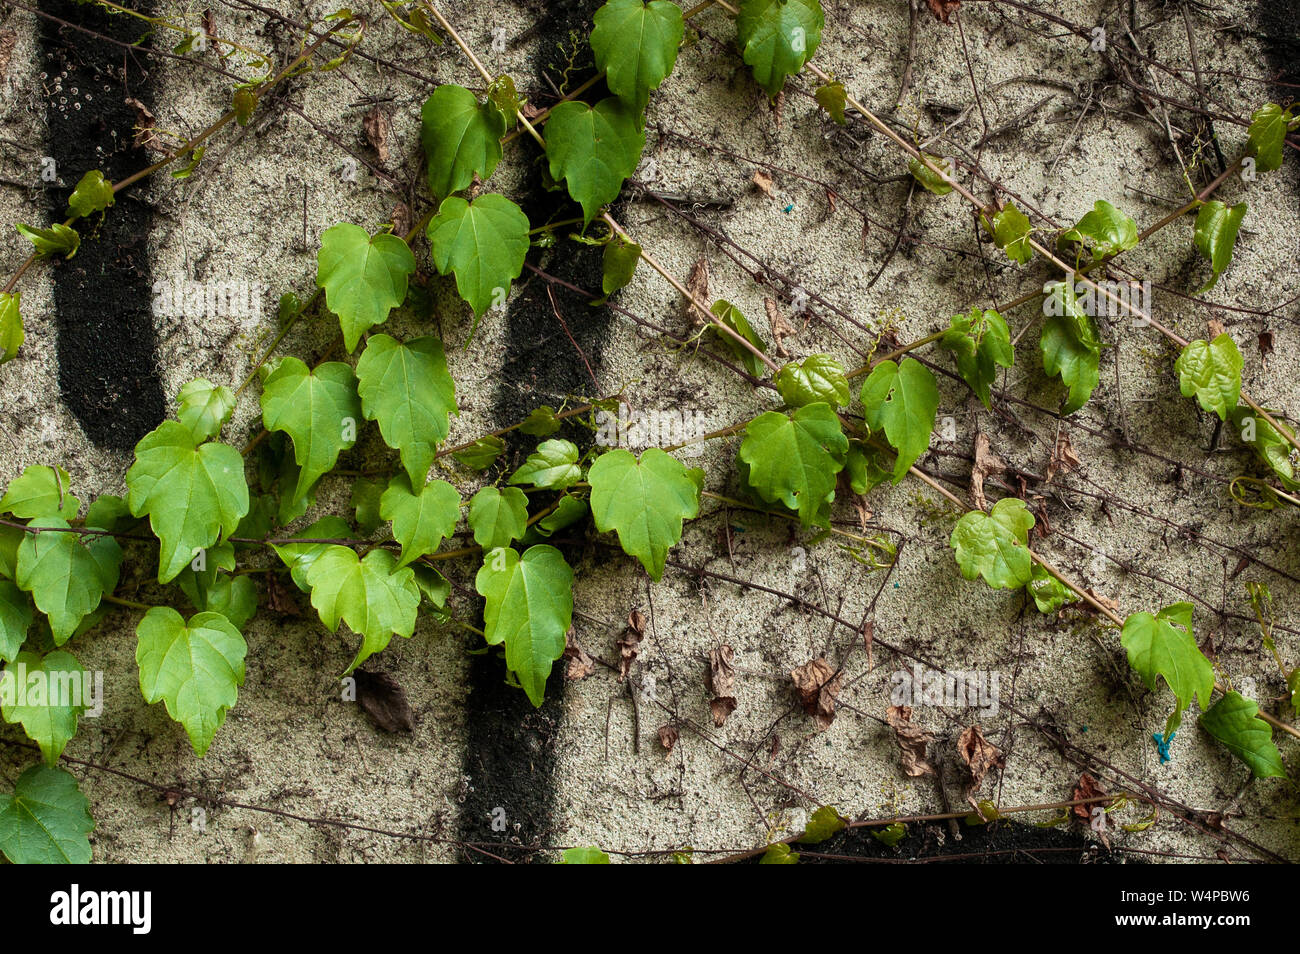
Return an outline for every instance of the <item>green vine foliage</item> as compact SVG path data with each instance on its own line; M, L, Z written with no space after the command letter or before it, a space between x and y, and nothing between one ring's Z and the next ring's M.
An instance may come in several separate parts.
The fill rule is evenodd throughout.
M202 378L183 385L171 419L140 440L126 476L126 500L106 495L92 501L84 519L66 471L33 466L9 484L0 505L0 654L8 670L78 673L74 639L95 625L112 601L137 613L139 689L183 727L197 756L209 750L239 695L248 648L241 631L265 598L245 571L254 552L271 552L330 632L345 626L356 649L345 675L415 628L421 612L448 622L449 581L437 569L445 558L475 561L474 589L484 602L482 635L534 705L540 705L573 618L573 577L559 535L602 534L657 582L685 525L700 514L705 475L661 449L587 452L559 436L560 414L539 407L517 429L539 441L520 467L477 488L505 450L500 433L447 447L457 393L440 338L428 334L402 340L382 330L393 311L407 304L420 256L402 236L343 221L322 232L315 280L338 323L347 358L310 365L290 355L261 367L261 435L244 451L222 440L239 394ZM827 532L841 479L856 493L905 476L930 446L940 399L932 369L909 353L875 361L854 397L849 375L833 356L817 354L785 364L771 378L782 405L743 423L737 454L740 483L755 506ZM484 98L456 84L439 86L422 106L422 140L431 202L427 264L452 280L474 323L505 305L537 230L515 202L490 187L521 104L508 77L499 77ZM546 165L585 230L618 195L641 159L648 97L670 79L685 32L681 9L665 0L610 0L596 14L589 44L612 96L556 105L544 126ZM1153 691L1163 682L1176 700L1165 729L1174 730L1194 700L1205 709L1199 724L1260 776L1283 774L1269 728L1250 702L1231 692L1208 709L1216 675L1194 639L1189 603L1127 617L1120 639L1133 669ZM78 727L77 707L34 709L7 701L2 717L22 726L44 756L0 800L0 849L12 862L89 860L87 801L56 761ZM1024 590L1041 612L1054 613L1080 594L1036 561L1028 542L1036 520L1018 497L961 516L949 540L961 575L1000 590ZM1284 488L1297 489L1284 433L1239 401L1243 361L1230 337L1189 343L1176 363L1182 391L1235 429ZM816 52L825 22L819 0L741 0L736 23L738 46L759 87L774 98ZM1040 343L1044 372L1066 385L1065 414L1083 407L1099 383L1101 331L1067 279L1048 285ZM955 315L938 339L961 377L988 408L998 370L1014 366L1012 338L1000 312L976 307ZM353 500L365 540L337 513L296 532L287 528L313 505L316 489L371 423L394 454L384 467L355 480ZM1056 242L1090 268L1137 244L1136 223L1108 201L1100 201ZM144 535L146 519L155 543L145 545L161 583L176 586L193 610L138 604L114 596L125 554L113 534ZM1193 241L1218 278L1228 266L1246 206L1210 201L1198 213ZM767 377L767 345L736 306L719 299L712 307L713 333L750 376ZM1259 172L1276 168L1292 113L1270 104L1252 117L1248 149ZM1018 266L1032 260L1034 224L1010 202L984 221L996 245ZM605 243L605 296L631 282L643 250L611 228ZM114 190L96 170L81 179L70 199L70 221L110 209ZM9 360L24 342L18 293L0 293L0 360ZM80 238L67 226L22 229L38 255L75 255ZM913 158L911 173L937 202L953 191L954 163L927 155L943 176ZM819 89L818 102L843 120L847 91L838 82ZM566 863L608 863L597 849L573 849ZM786 847L763 863L796 860ZM402 23L433 36L427 23Z

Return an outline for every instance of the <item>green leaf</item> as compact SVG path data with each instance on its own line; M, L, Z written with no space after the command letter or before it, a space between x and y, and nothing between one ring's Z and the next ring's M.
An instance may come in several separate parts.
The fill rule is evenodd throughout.
M1166 736L1180 725L1182 713L1196 696L1203 707L1209 700L1214 686L1214 669L1198 647L1192 632L1192 603L1182 602L1166 607L1154 616L1147 611L1134 613L1126 619L1122 629L1121 642L1127 652L1129 664L1142 678L1149 690L1155 691L1157 676L1162 677L1176 696L1177 708L1167 721Z
M847 125L846 113L847 99L847 91L842 82L834 81L818 87L814 94L814 99L822 109L826 111L835 122L842 126Z
M905 825L897 821L886 826L871 829L870 832L873 838L891 848L895 848L906 836L907 830Z
M477 440L467 447L451 454L457 461L470 469L481 472L492 466L498 457L504 452L505 446L504 442L499 436L488 436Z
M739 451L740 460L748 466L747 483L764 499L797 510L804 526L829 526L828 502L833 501L837 474L844 466L849 446L834 411L828 404L816 403L800 408L790 415L768 411L748 423Z
M12 864L88 864L92 856L88 835L95 826L89 812L89 802L78 789L76 780L68 771L36 764L28 769L17 779L13 795L0 794L0 850Z
M241 126L247 126L256 108L258 100L256 95L250 88L235 88L232 95L232 109L235 115L236 122Z
M283 431L293 440L294 458L301 470L291 496L298 498L306 494L321 476L334 467L340 453L355 444L357 424L362 417L362 408L357 393L357 380L351 367L341 362L326 362L312 371L298 357L286 356L277 361L264 381L261 402L265 427L270 431Z
M110 494L102 494L93 501L88 508L85 523L86 527L102 529L112 532L119 532L131 526L136 522L136 518L132 517L129 506L124 498Z
M76 733L79 714L88 707L82 693L86 683L83 669L71 654L60 649L42 656L34 652L20 652L0 676L0 709L6 722L12 724L21 723L28 737L38 745L46 766L55 766L64 748Z
M198 549L209 547L220 538L233 533L250 507L243 459L236 449L216 442L197 445L189 429L179 422L165 421L136 445L134 463L127 473L128 501L134 517L149 516L153 531L160 541L159 583L169 582L192 560Z
M397 558L386 550L374 549L361 560L350 547L330 545L312 562L306 575L311 591L311 601L322 621L334 633L341 620L362 637L362 645L343 675L348 675L370 656L386 647L394 634L409 638L413 634L421 595L410 567L398 567Z
M1180 377L1180 391L1185 398L1195 395L1203 410L1216 413L1224 422L1237 406L1241 385L1241 372L1244 365L1243 359L1233 339L1226 333L1221 333L1211 342L1196 339L1186 346L1174 365Z
M273 548L289 570L296 585L304 592L309 592L308 573L314 561L333 545L328 543L288 543L284 544L272 544ZM331 515L316 521L294 537L310 540L345 540L351 538L351 529L343 518Z
M476 542L486 551L507 546L514 540L522 538L527 526L527 498L523 491L516 487L508 487L504 491L494 486L481 488L471 500L468 521Z
M778 842L769 845L759 861L759 865L772 864L797 864L800 857L798 853L791 850L787 844Z
M610 864L609 855L594 846L589 847L576 847L567 849L562 852L561 864ZM631 0L639 6L640 0Z
M451 590L450 582L439 572L427 564L417 563L412 566L415 582L424 600L436 608L444 607Z
M0 293L0 364L6 363L14 358L24 342L25 333L20 312L20 293Z
M1293 117L1290 109L1284 110L1277 104L1269 103L1256 110L1252 115L1248 133L1248 153L1255 158L1255 171L1260 172L1268 172L1281 168L1283 153L1283 142Z
M98 606L104 592L111 593L117 584L122 556L121 549L111 536L94 536L84 545L75 533L57 531L69 529L69 524L58 516L36 518L28 523L29 528L51 528L54 532L26 534L18 549L15 581L21 589L31 593L36 606L47 615L56 646L61 645L73 635L81 621Z
M484 623L486 640L489 645L505 644L507 666L517 677L528 698L536 707L542 704L546 681L554 661L562 657L566 643L566 633L572 621L572 572L559 551L547 544L529 547L521 558L512 548L497 548L485 553L484 563L476 575L476 591L485 598Z
M234 392L224 385L218 386L204 378L197 378L184 385L179 393L177 417L180 423L186 426L196 443L216 436L232 415L236 401Z
M874 447L857 440L850 440L850 444L845 469L848 475L850 489L857 494L866 494L876 486L892 477L890 466L891 462L883 460L880 452Z
M198 611L215 613L224 617L240 632L251 618L256 614L258 603L258 593L256 585L250 576L244 575L216 574L211 582L192 581L190 585L193 595L187 589L187 594ZM182 588L186 588L185 573L180 577Z
M797 362L791 362L782 367L775 377L775 386L787 405L794 407L820 402L836 407L846 406L850 400L850 389L842 365L829 354L813 354Z
M461 497L455 487L443 480L435 480L423 486L417 495L405 475L398 475L389 484L380 502L380 516L392 522L393 536L403 546L398 566L402 568L421 556L434 553L443 540L452 536L460 517Z
M1014 363L1014 352L1005 320L994 310L983 310L973 306L968 315L954 315L948 329L940 341L941 346L953 353L960 374L985 405L991 409L991 386L996 378L996 366L1011 368Z
M101 211L114 204L114 193L111 183L107 182L102 171L92 170L85 173L79 181L70 197L68 208L72 219L87 216L96 211Z
M1198 213L1194 231L1194 239L1197 250L1212 264L1213 276L1207 284L1198 290L1198 295L1212 288L1231 260L1238 232L1247 209L1247 203L1242 202L1229 208L1217 199L1204 204Z
M27 519L50 516L59 516L67 520L75 519L80 507L80 501L69 493L71 476L61 467L31 465L26 468L20 476L12 480L0 502L0 512L7 512L19 519Z
M357 363L357 389L365 418L377 421L387 446L399 450L412 487L424 482L435 459L437 445L447 437L449 430L449 415L458 411L454 383L448 371L442 344L437 338L425 336L401 343L385 334L377 334L370 337Z
M651 448L644 451L639 459L626 449L611 450L599 456L591 466L588 477L591 486L590 507L599 532L616 531L624 552L639 559L654 582L661 580L667 551L681 540L684 519L692 519L698 515L704 472L698 469L689 469L663 450Z
M583 207L585 227L599 213L600 209L618 197L625 179L635 173L646 141L639 122L639 114L616 97L608 97L592 107L577 101L562 102L553 109L546 127L547 154L551 176L557 182L566 181L569 195Z
M585 518L589 512L589 508L586 502L580 498L565 496L558 501L554 511L536 523L534 527L541 536L549 536L558 530L563 529Z
M1029 219L1015 206L1014 202L1008 201L1004 207L995 215L992 222L994 243L997 247L1004 250L1010 259L1021 264L1026 264L1033 258L1034 250L1029 244L1033 229Z
M11 663L19 653L33 619L33 612L27 596L13 583L8 580L0 580L0 659Z
M16 575L17 553L20 544L27 534L21 528L6 526L0 526L0 576L12 580Z
M577 463L581 452L572 442L562 439L552 439L542 442L509 479L509 484L526 484L543 489L561 490L582 481L582 467Z
M349 503L354 509L356 525L363 535L368 536L374 532L383 521L380 511L380 500L387 486L387 481L358 478L354 483Z
M744 62L752 68L756 81L774 99L781 91L788 76L798 73L815 53L820 43L824 20L821 4L816 0L742 0L736 22L738 39Z
M217 730L224 723L227 711L236 704L239 686L244 682L247 646L240 632L223 616L214 612L199 612L187 621L171 607L154 607L148 611L137 626L138 643L136 653L142 694L149 704L163 701L170 717L186 729L196 756L203 757Z
M531 436L542 437L548 436L560 429L561 423L552 407L544 405L532 410L518 428L521 433Z
M351 353L366 330L386 321L392 308L399 306L406 300L409 275L415 270L415 259L409 247L401 237L383 231L371 237L360 225L341 223L322 232L318 263L316 284L325 290L326 304L339 318L347 351Z
M822 806L817 809L807 824L804 831L797 840L800 844L819 844L828 840L846 827L846 822L832 806Z
M603 266L602 289L603 295L607 297L630 283L642 254L641 246L628 240L621 235L615 234L605 246L603 254Z
M952 172L951 163L945 158L927 153L923 153L924 158L930 162L928 166L919 159L913 159L909 161L908 168L914 179L927 190L937 195L946 195L952 191L952 184L950 180ZM941 171L937 172L929 166L936 167Z
M426 156L428 185L436 202L469 186L476 175L485 180L491 176L502 156L501 139L506 134L507 120L505 115L491 100L480 103L475 94L458 85L446 84L438 87L423 104L421 139Z
M928 449L939 401L939 395L933 375L924 365L909 356L899 364L889 360L878 363L863 384L861 392L865 420L873 433L883 430L889 442L899 453L893 471L895 484L901 480L915 461Z
M987 584L994 589L1017 589L1031 582L1033 575L1033 564L1028 545L1028 531L1034 526L1035 518L1027 511L1023 499L1008 497L997 502L989 513L978 511L968 512L959 520L950 537L950 546L955 550L955 559L965 579L972 580L982 576Z
M761 352L766 352L767 345L750 324L741 311L728 301L720 299L714 302L710 310L719 323L733 330ZM763 377L766 366L762 359L752 351L746 348L729 335L714 331L719 338L752 377Z
M1062 410L1066 414L1073 413L1086 403L1099 381L1100 345L1094 320L1080 308L1072 281L1062 281L1049 286L1043 312L1047 317L1041 333L1040 342L1045 372L1050 376L1059 376L1068 389L1068 397Z
M646 108L649 91L656 89L672 71L684 33L684 21L681 8L667 0L653 0L647 6L639 0L610 0L594 14L594 25L589 42L594 53L597 68L605 72L608 89L639 114Z
M1247 405L1239 405L1232 413L1232 420L1242 441L1255 449L1257 455L1287 489L1293 491L1300 491L1300 480L1296 479L1294 468L1291 461L1292 446L1281 432ZM1284 423L1278 421L1279 426L1287 429L1287 433L1294 435Z
M80 246L80 236L75 230L60 223L54 223L48 228L37 228L19 222L14 227L32 243L38 258L43 258L62 253L68 259L74 257Z
M1033 564L1032 577L1027 586L1029 592L1032 597L1039 612L1046 614L1054 613L1067 603L1076 602L1079 598L1056 578L1051 575L1040 564Z
M522 109L523 101L519 95L514 81L509 75L501 74L487 88L487 100L500 111L508 128L512 128L516 125L517 115Z
M445 199L427 229L434 265L442 275L454 273L459 296L471 306L476 323L491 306L504 307L512 281L521 274L525 257L530 245L528 219L516 204L500 195L489 193L478 196L471 204L456 196Z
M1269 725L1257 716L1258 705L1235 691L1229 691L1199 718L1199 727L1248 765L1254 778L1286 777L1286 772L1276 745L1272 739L1272 731Z
M1099 200L1094 204L1094 208L1083 216L1073 227L1063 232L1060 238L1060 243L1077 242L1090 249L1093 260L1115 255L1132 248L1138 244L1138 230L1136 222L1107 201Z

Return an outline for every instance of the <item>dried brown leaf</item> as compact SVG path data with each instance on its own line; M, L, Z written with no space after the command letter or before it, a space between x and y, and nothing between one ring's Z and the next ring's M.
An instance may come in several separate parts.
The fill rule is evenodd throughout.
M937 776L933 766L926 761L926 750L929 742L933 741L933 735L910 722L913 709L909 706L890 706L886 711L887 722L894 730L897 743L899 747L903 771L910 777Z
M1094 798L1108 794L1103 786L1089 774L1085 772L1080 777L1078 782L1074 788L1071 797L1072 801ZM1100 802L1094 802L1087 804L1075 805L1070 808L1074 817L1086 825L1090 823L1093 810L1096 806L1104 804Z
M968 795L978 790L988 772L994 768L1001 769L1005 767L1005 758L1002 752L984 738L979 725L973 725L962 733L958 741L958 751L970 774L970 783L968 789Z
M594 672L595 664L591 657L587 654L577 642L574 629L570 627L566 634L566 645L563 655L568 661L566 672L566 678L572 681L579 681Z
M391 121L385 110L377 104L367 112L363 119L363 127L367 140L375 151L380 163L386 163L389 158L388 139L391 127Z
M758 170L753 174L752 181L757 187L762 192L769 198L774 200L777 199L774 189L774 179L770 174L762 170Z
M701 255L693 265L688 276L687 289L692 300L699 302L706 305L710 302L710 269L707 258ZM687 316L697 325L703 325L707 321L706 316L700 314L698 309L688 302L686 306Z
M162 142L156 131L156 121L154 115L142 101L132 97L127 97L124 102L134 110L136 118L133 136L134 145L138 148L144 148L163 149Z
M784 358L790 358L790 352L785 348L783 338L795 336L796 331L781 313L780 309L776 301L771 298L764 298L764 304L769 323L774 349L778 355Z
M1272 356L1274 349L1274 333L1270 330L1266 330L1259 333L1258 338L1258 346L1260 353L1261 361L1261 365L1266 365L1268 358Z
M1078 468L1081 462L1072 447L1068 434L1062 431L1058 436L1049 463L1046 474L1046 482L1050 482L1057 473L1068 473Z
M737 705L735 694L734 649L730 646L725 644L710 652L709 689L712 695L710 707L715 727L722 727Z
M0 79L6 75L17 39L17 32L12 29L2 29L0 33Z
M960 0L926 0L930 12L935 16L936 20L946 25L950 24L950 14L955 11L960 7Z
M266 593L266 606L273 612L283 616L297 617L302 615L301 609L294 598L291 591L274 572L267 571L264 577Z
M644 615L635 609L629 614L627 627L616 642L616 646L619 651L620 683L626 678L641 649L641 643L644 637L646 621Z
M414 731L414 717L405 692L392 676L383 672L370 672L358 669L353 674L356 681L357 702L381 730L389 732Z
M680 736L679 730L670 724L666 724L658 729L658 736L660 743L664 749L666 755L671 753L678 741Z
M991 451L987 435L980 431L976 433L975 446L975 459L971 473L971 495L975 508L982 511L988 509L988 503L984 491L984 482L987 477L1005 472L1007 466L998 456Z
M822 656L792 670L790 674L801 704L805 712L813 717L819 731L824 731L834 722L836 700L842 681L842 672L834 671Z

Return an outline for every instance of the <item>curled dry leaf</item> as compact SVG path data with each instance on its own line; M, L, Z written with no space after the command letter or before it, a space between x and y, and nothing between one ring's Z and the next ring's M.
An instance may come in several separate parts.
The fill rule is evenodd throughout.
M825 731L832 723L835 717L836 697L841 687L842 673L834 671L822 656L792 670L790 674L801 704L805 712L813 717L819 731Z
M796 334L795 330L782 314L776 301L771 298L765 298L764 304L769 323L774 349L780 357L789 358L791 353L784 347L783 339L788 336L792 337Z
M17 32L12 29L2 29L0 33L0 79L6 75L8 68L17 39Z
M717 649L710 651L709 689L712 695L710 707L715 726L721 728L737 706L735 693L734 651L732 647L724 644Z
M626 678L631 667L639 654L645 631L646 619L638 610L634 610L629 614L627 627L615 643L619 651L620 683Z
M933 766L926 761L926 750L929 742L933 741L933 735L911 723L912 707L903 705L888 707L886 714L887 722L894 730L897 743L899 747L903 770L910 777L933 776L937 774Z
M680 736L679 730L670 724L666 724L658 729L657 732L660 743L664 749L666 755L671 753L678 741Z
M1007 465L991 450L987 435L981 431L976 433L975 445L975 459L971 474L971 495L975 508L982 511L988 509L988 502L984 493L984 482L987 477L1005 472Z
M363 129L367 140L375 151L380 163L386 163L389 158L388 139L391 126L391 121L387 114L381 106L376 105L367 112L363 119Z
M404 236L411 231L413 224L413 217L411 207L404 202L398 202L393 209L391 218L395 235Z
M154 114L138 99L131 97L127 97L124 102L133 109L136 118L133 137L134 145L139 148L163 149L162 142L156 131L156 122Z
M762 170L757 170L753 176L752 181L757 187L762 192L769 198L775 200L777 197L774 191L774 179L770 174Z
M1046 473L1046 482L1050 482L1058 472L1063 473L1068 473L1078 468L1081 462L1073 449L1067 433L1061 432L1058 436L1049 463Z
M1266 366L1268 358L1273 354L1274 348L1274 333L1270 330L1266 330L1259 333L1258 338L1258 348L1260 353L1261 365Z
M566 672L566 678L572 681L578 681L591 674L595 668L594 662L577 642L574 629L570 627L566 634L566 645L563 656L569 661Z
M960 7L960 0L926 0L930 12L935 16L936 20L946 25L950 24L950 15Z
M1103 786L1089 774L1085 772L1080 777L1071 795L1071 800L1075 801L1099 797L1108 794ZM1106 804L1101 802L1095 802L1086 804L1075 805L1070 808L1075 818L1086 825L1090 823L1093 810L1096 806Z
M687 289L692 299L706 306L710 303L710 270L707 258L701 255L693 265L688 276ZM688 302L686 306L687 316L697 325L703 325L709 319Z
M414 718L404 690L391 675L383 672L374 672L358 669L353 674L356 681L357 702L381 730L389 732L414 731Z
M988 772L995 768L1000 770L1005 767L1005 758L1002 752L984 738L979 725L973 725L962 733L958 741L958 751L970 774L970 784L968 788L968 795L978 790Z
M264 577L267 607L273 612L282 616L301 616L302 612L293 596L291 591L274 572L267 571Z

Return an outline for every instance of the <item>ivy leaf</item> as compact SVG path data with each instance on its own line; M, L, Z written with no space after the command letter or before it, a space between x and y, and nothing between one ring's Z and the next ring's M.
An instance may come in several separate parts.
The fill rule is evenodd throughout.
M541 536L546 537L583 519L589 514L589 508L586 501L576 497L566 496L557 501L556 509L533 526Z
M341 362L326 362L312 371L299 358L287 356L277 361L264 381L261 403L265 428L269 431L283 431L293 440L295 461L301 469L291 497L299 498L307 494L319 478L334 467L340 453L355 444L357 422L362 416L362 408L357 393L357 379L351 367Z
M863 443L857 440L851 440L845 467L850 488L855 494L866 494L876 486L892 477L892 472L875 447Z
M846 822L831 805L818 807L807 824L804 831L797 840L800 844L819 844L828 840L836 834L846 828Z
M594 846L587 847L576 847L565 849L562 853L560 864L610 864L610 859L607 853Z
M606 298L631 282L642 254L641 246L628 240L621 235L615 234L605 246L603 256L602 292Z
M759 864L797 864L800 857L799 853L792 851L788 844L777 842L770 845L760 859Z
M19 519L29 519L50 516L59 516L67 520L75 519L80 507L80 501L69 493L71 483L69 474L61 467L31 465L26 468L21 475L10 482L0 502L0 512L7 512Z
M415 270L415 259L409 247L401 237L383 231L371 237L362 227L348 223L341 223L324 231L321 237L316 284L325 290L326 304L339 318L347 350L351 354L365 330L386 321L392 308L405 302L409 275Z
M485 553L485 560L476 577L476 591L485 598L484 623L486 640L489 645L505 644L507 666L516 676L533 706L540 706L543 700L545 684L553 662L562 656L566 645L566 633L572 621L572 571L558 550L545 544L530 547L521 558L512 548L497 548Z
M728 301L720 299L714 302L710 310L719 323L733 330L761 352L766 351L767 346L765 342L754 330L741 311ZM760 357L752 351L746 348L730 336L717 332L719 338L752 377L763 377L766 366Z
M582 480L582 468L578 465L579 450L572 442L562 439L552 439L542 442L509 479L509 484L526 484L543 489L562 490Z
M1061 281L1050 286L1044 308L1047 317L1042 330L1040 342L1045 372L1050 376L1059 376L1069 391L1063 410L1065 414L1072 413L1085 405L1099 381L1100 346L1094 321L1079 305L1071 281Z
M411 567L398 567L396 556L383 549L373 550L362 559L349 547L330 545L312 562L306 574L311 591L311 601L322 621L334 633L341 620L362 637L362 643L355 657L343 674L348 675L370 656L386 647L394 634L409 638L413 634L421 595Z
M0 659L11 663L19 653L33 619L33 612L27 596L13 583L8 580L0 580Z
M478 439L467 447L453 453L452 456L459 462L472 470L481 472L489 468L504 451L505 447L504 441L498 436L494 435Z
M521 274L525 257L530 245L528 219L516 204L501 195L489 193L478 196L472 203L455 196L445 199L427 229L434 265L442 275L454 272L459 296L471 305L476 323L491 306L504 306L512 281Z
M1296 479L1291 459L1292 447L1285 436L1248 406L1240 405L1231 413L1232 420L1243 442L1254 448L1258 456L1288 490L1300 492L1300 480ZM1286 428L1285 424L1279 421L1279 427Z
M863 384L861 391L865 419L872 432L883 430L890 443L899 453L894 467L894 483L898 483L917 459L928 449L939 401L939 396L933 375L923 364L908 356L900 365L891 360L878 363Z
M189 429L175 421L165 421L135 446L135 461L127 473L128 503L135 518L148 515L153 531L160 541L159 583L169 582L191 561L198 549L209 547L220 538L233 533L250 507L243 459L236 449L216 442L197 445Z
M476 175L485 180L491 176L502 156L501 139L506 134L507 120L505 115L491 100L480 103L474 93L458 85L446 84L438 87L423 104L421 138L427 161L427 177L430 190L436 201L469 187Z
M1256 159L1255 168L1257 172L1268 172L1281 168L1283 153L1283 142L1293 117L1290 108L1284 111L1278 104L1270 103L1261 107L1252 114L1251 121L1248 132L1248 153Z
M1229 691L1199 718L1199 727L1248 765L1254 778L1286 777L1286 772L1276 745L1272 739L1272 731L1268 723L1257 717L1258 705L1235 691Z
M1212 265L1213 275L1210 281L1198 291L1198 295L1212 288L1231 260L1238 232L1247 209L1247 203L1242 202L1229 208L1217 199L1204 204L1199 211L1195 225L1194 238L1196 248Z
M93 501L88 508L84 526L115 532L121 531L136 523L135 518L131 516L129 506L124 498L110 494L102 494Z
M170 717L186 729L196 756L203 757L219 727L224 723L227 711L236 704L239 686L244 682L247 646L241 634L224 616L214 612L199 612L187 621L171 607L154 607L148 611L137 626L138 643L136 653L141 691L147 703L163 701Z
M468 521L476 542L486 551L507 546L514 540L522 538L527 527L527 498L523 491L516 487L508 487L504 491L493 486L481 488L471 500Z
M1078 597L1056 578L1051 575L1040 564L1033 564L1032 577L1027 586L1028 591L1032 597L1039 612L1046 614L1054 613L1067 603L1076 602Z
M821 4L816 0L742 0L736 20L738 38L744 62L752 68L756 80L772 99L780 93L788 76L798 73L815 53L820 43L824 20Z
M1196 695L1201 705L1209 701L1214 685L1214 673L1210 662L1201 652L1192 633L1192 603L1182 602L1165 607L1154 616L1147 611L1134 613L1126 619L1122 629L1121 642L1127 652L1129 664L1141 677L1150 690L1155 691L1157 676L1163 677L1176 696L1177 708L1167 719L1165 735L1176 729L1181 721L1182 713Z
M941 346L953 353L960 374L985 405L991 409L991 386L996 378L996 366L1011 368L1014 363L1014 352L1006 322L997 311L973 307L968 315L954 315L948 329L940 341Z
M936 171L918 159L909 160L908 167L914 179L927 190L937 195L946 195L952 191L952 185L950 181L952 170L950 162L945 158L927 153L922 153L930 164L938 168L940 172Z
M0 526L0 576L13 580L16 576L17 553L20 544L27 534L23 529L16 527Z
M1015 206L1014 202L1008 201L1004 207L995 215L992 222L994 243L999 248L1004 250L1010 259L1020 264L1026 264L1033 258L1034 252L1029 243L1033 229L1029 219Z
M27 532L18 549L15 583L22 589L31 593L37 608L47 615L56 646L60 646L72 636L83 619L96 608L105 592L111 593L118 583L122 551L111 536L95 536L83 545L75 533L57 531L69 529L69 524L58 516L35 518L27 524L31 528L50 528L56 532L35 534Z
M448 371L442 344L437 338L425 336L401 343L385 334L370 336L357 364L357 390L366 419L377 421L385 442L400 453L412 486L422 486L436 457L436 447L449 434L449 414L458 412L454 383Z
M794 407L820 402L836 407L846 406L850 400L850 389L842 365L829 354L813 354L798 362L787 363L777 374L774 382L780 395L787 405Z
M87 835L95 826L89 812L89 802L78 789L76 780L67 770L34 764L17 779L13 795L0 794L0 850L12 864L88 864L93 856Z
M982 576L987 584L994 589L1017 589L1031 582L1033 575L1033 564L1028 545L1028 531L1034 526L1035 518L1027 511L1023 499L1008 497L997 502L989 513L978 511L968 512L959 520L950 537L950 546L955 550L955 559L965 579L972 580Z
M85 683L83 669L71 654L61 649L42 656L34 652L19 652L0 677L7 687L0 697L4 702L0 707L5 721L11 724L21 723L28 737L39 746L46 766L55 767L65 746L75 736L79 714L87 708L82 694ZM34 675L34 682L27 681Z
M647 5L638 0L610 0L594 14L594 27L590 35L590 43L598 69L605 71L607 87L639 115L647 105L649 91L656 89L672 71L684 33L684 21L681 8L667 0L653 0Z
M644 451L639 459L627 450L619 449L608 451L597 458L590 468L588 478L591 485L590 507L599 532L616 531L624 552L639 559L653 580L658 582L662 576L667 551L681 540L683 520L697 517L704 472L698 469L689 469L663 450L651 448Z
M1233 339L1226 333L1222 333L1211 342L1196 340L1188 343L1174 365L1180 376L1180 391L1185 398L1195 395L1201 407L1206 411L1216 413L1224 422L1237 406L1241 385L1241 372L1244 365L1243 359Z
M271 545L289 570L296 585L304 592L309 592L308 573L312 564L333 544L323 543L283 543ZM351 537L351 529L343 518L331 515L321 518L294 537L310 540L345 540Z
M646 141L639 122L639 114L615 97L608 97L592 107L577 101L562 102L553 109L546 127L547 154L551 176L557 182L566 181L569 195L583 207L584 227L598 214L601 208L617 198L625 179L635 173Z
M836 123L842 126L847 125L846 113L847 99L847 91L842 82L835 81L819 86L815 91L814 98L820 107L827 112Z
M533 409L523 423L519 424L519 431L524 434L537 437L545 437L560 430L561 424L554 409L549 406L544 405Z
M14 358L25 340L25 333L20 312L20 293L0 293L0 365Z
M386 481L357 478L353 486L349 504L353 507L356 525L363 535L370 536L383 521L380 511L380 501L387 485Z
M90 170L82 176L70 197L68 208L73 219L87 216L94 212L101 211L114 204L114 192L111 184L106 180L102 170Z
M44 258L57 254L63 254L66 260L74 257L80 246L80 236L75 230L60 223L54 223L48 228L37 228L18 222L14 227L31 242L38 258Z
M837 474L844 466L849 446L834 410L825 403L814 403L798 409L791 415L768 411L748 423L739 451L740 460L749 468L745 480L763 499L775 503L779 502L796 511L804 525L829 526L828 503L833 500Z
M216 385L201 376L185 384L179 393L177 417L180 423L187 427L196 443L215 437L232 415L236 401L234 393L229 387Z
M435 553L444 538L452 537L460 517L461 497L455 487L443 480L435 480L423 486L417 495L405 475L397 475L389 484L381 499L380 516L392 522L393 536L403 547L398 567L404 567L421 556Z
M1134 247L1138 242L1138 230L1136 222L1106 200L1099 200L1094 204L1094 208L1083 216L1073 227L1063 232L1060 238L1060 243L1077 242L1090 249L1094 260L1118 254Z

